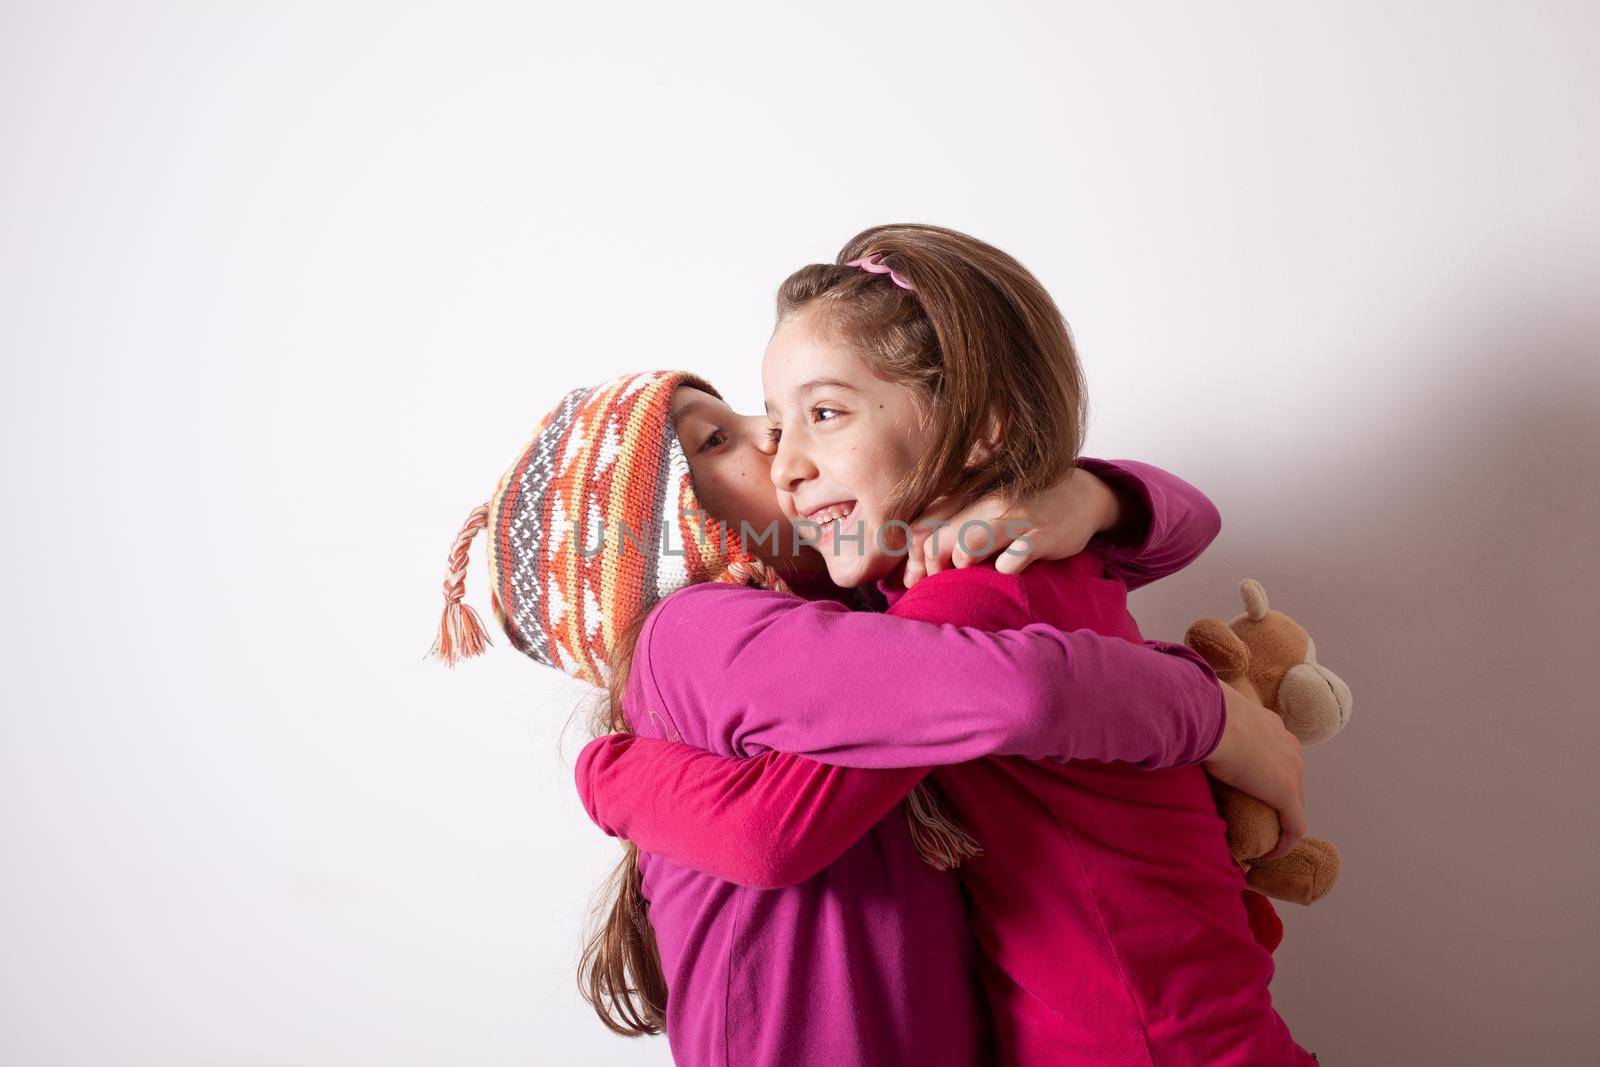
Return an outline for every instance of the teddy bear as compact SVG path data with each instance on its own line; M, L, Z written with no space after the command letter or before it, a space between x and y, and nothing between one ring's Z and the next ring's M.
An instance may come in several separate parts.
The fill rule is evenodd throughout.
M1285 614L1270 608L1264 587L1248 577L1238 585L1245 611L1226 623L1216 617L1198 620L1188 628L1183 642L1210 663L1218 678L1281 716L1288 728L1304 745L1317 744L1337 734L1348 722L1352 704L1350 689L1344 681L1317 662L1315 646L1307 631ZM1280 825L1275 808L1213 779L1212 788L1226 826L1230 852L1245 872L1247 885L1267 897L1307 905L1326 895L1340 872L1340 856L1333 842L1307 835L1291 852L1274 860L1261 860L1279 841Z

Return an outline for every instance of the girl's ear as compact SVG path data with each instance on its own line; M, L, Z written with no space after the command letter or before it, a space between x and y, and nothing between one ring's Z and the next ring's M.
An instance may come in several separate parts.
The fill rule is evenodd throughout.
M974 444L967 458L967 467L977 466L990 460L999 449L1003 433L1002 422L996 413L991 412L987 420L984 433L980 441Z

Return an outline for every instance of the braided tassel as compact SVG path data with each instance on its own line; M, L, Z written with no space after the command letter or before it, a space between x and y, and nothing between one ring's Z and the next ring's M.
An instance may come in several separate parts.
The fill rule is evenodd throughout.
M728 579L737 584L783 592L791 591L780 575L763 560L758 557L752 556L744 559L733 558L726 564L725 573Z
M944 871L959 867L963 861L981 856L984 850L974 838L949 816L930 782L924 780L907 797L907 818L912 840L921 858L934 869Z
M453 667L462 659L482 654L491 643L479 616L472 607L463 603L469 547L476 534L487 526L489 506L485 503L472 511L457 536L452 546L443 587L445 602L437 635L428 655L441 659L446 666Z

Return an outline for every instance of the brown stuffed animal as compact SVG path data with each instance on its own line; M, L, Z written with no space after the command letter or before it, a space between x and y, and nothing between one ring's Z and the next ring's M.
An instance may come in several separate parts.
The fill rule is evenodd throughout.
M1201 619L1189 627L1184 642L1210 663L1220 679L1278 714L1302 744L1314 744L1332 737L1346 725L1352 706L1351 692L1343 680L1317 663L1314 644L1302 626L1281 612L1269 609L1266 592L1259 582L1246 578L1238 586L1246 610L1226 624L1216 618ZM1230 851L1245 871L1247 884L1268 897L1307 905L1327 894L1340 870L1339 852L1330 841L1308 835L1287 855L1267 862L1260 859L1277 844L1281 830L1275 808L1213 779L1213 791L1226 824Z

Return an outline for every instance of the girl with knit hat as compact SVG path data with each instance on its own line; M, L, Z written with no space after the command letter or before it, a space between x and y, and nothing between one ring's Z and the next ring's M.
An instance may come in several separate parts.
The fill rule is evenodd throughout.
M635 739L601 739L579 761L586 807L601 826L688 867L757 885L782 885L823 865L825 874L860 849L861 828L928 773L959 825L959 871L979 947L978 969L994 1021L997 1062L1020 1064L1310 1064L1314 1058L1295 1044L1267 992L1273 963L1252 930L1242 877L1231 859L1205 776L1191 758L1155 765L1079 752L1069 761L1001 753L953 766L944 758L896 775L859 769L889 764L848 750L792 746L764 737L779 752L743 762ZM784 282L762 371L777 450L770 471L785 515L821 526L815 540L836 583L877 587L899 617L994 630L1045 623L1134 643L1143 640L1126 607L1126 593L1147 578L1116 566L1103 546L1010 575L986 564L935 573L905 588L906 518L939 499L961 499L999 489L1026 495L1071 469L1083 429L1081 373L1065 323L1038 281L1010 256L962 233L926 226L886 226L857 235L832 263L804 267ZM1284 730L1256 792L1284 813L1282 854L1304 830L1297 747ZM811 668L832 673L863 659L882 669L892 656L866 649ZM911 744L929 724L919 720L897 736ZM1215 525L1187 553L1199 554Z
M475 534L487 529L494 612L516 648L609 691L599 725L730 755L789 748L891 769L968 760L994 752L1059 759L1081 756L1170 767L1210 753L1222 728L1223 702L1211 668L1182 645L1131 642L1034 625L1001 634L901 619L789 594L785 577L815 585L817 556L772 533L770 483L754 494L752 473L766 474L757 421L734 416L707 382L681 372L633 375L569 394L541 423L487 503L473 512L453 547L437 651L449 662L481 651L488 638L463 598L467 550ZM584 988L609 1025L623 1033L666 1032L680 1063L972 1063L981 1058L984 1037L971 943L956 883L930 866L962 852L962 837L913 781L886 803L858 845L805 884L759 893L629 846L613 881L613 906L584 960ZM842 780L814 795L856 811L857 784ZM1153 498L1175 498L1187 486L1139 484ZM1230 737L1245 718L1229 715Z

